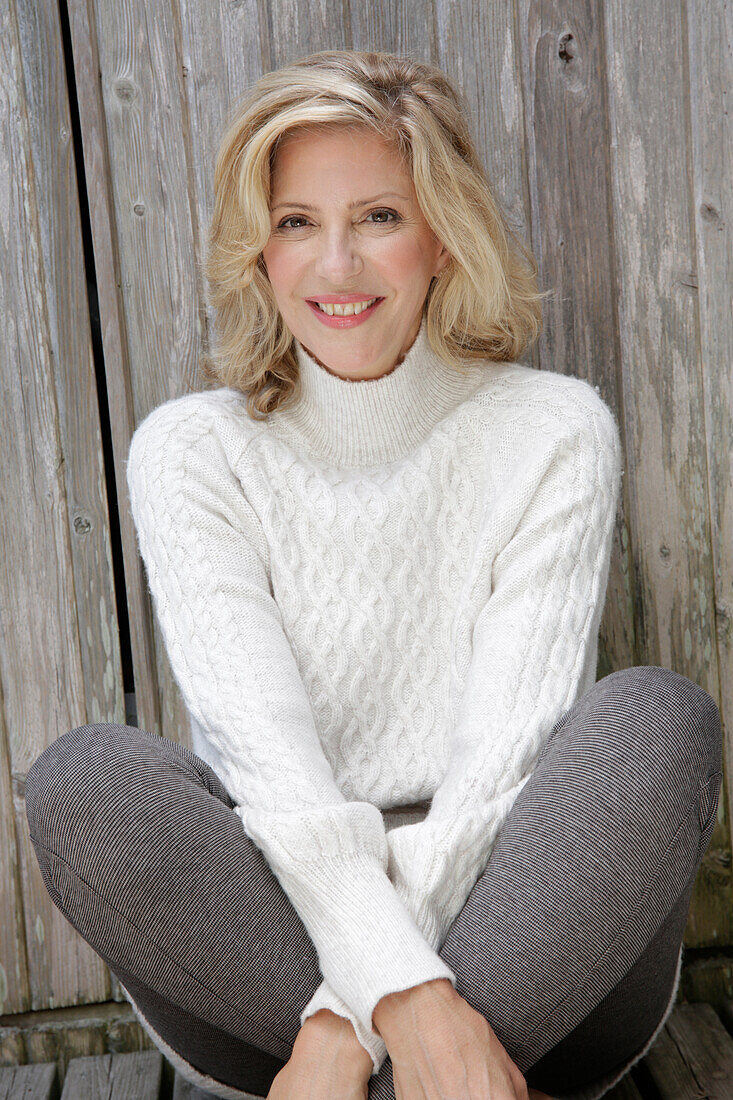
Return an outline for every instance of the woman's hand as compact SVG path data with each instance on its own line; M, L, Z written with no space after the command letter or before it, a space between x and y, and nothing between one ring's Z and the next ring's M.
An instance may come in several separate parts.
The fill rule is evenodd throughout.
M488 1022L457 993L448 979L437 979L381 998L373 1013L373 1024L385 1041L392 1063L396 1100L530 1100L525 1078L499 1041Z
M274 1079L268 1094L268 1100L294 1100L299 1097L306 1097L310 1100L368 1100L368 1082L373 1070L372 1058L358 1040L350 1021L326 1009L321 1009L305 1021L296 1038L290 1059Z

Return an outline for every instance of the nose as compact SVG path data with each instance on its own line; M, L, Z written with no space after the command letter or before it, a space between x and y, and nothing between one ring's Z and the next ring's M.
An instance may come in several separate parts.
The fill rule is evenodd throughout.
M338 285L346 284L363 270L363 261L358 250L358 242L349 228L335 227L319 235L315 263L315 273L325 281Z

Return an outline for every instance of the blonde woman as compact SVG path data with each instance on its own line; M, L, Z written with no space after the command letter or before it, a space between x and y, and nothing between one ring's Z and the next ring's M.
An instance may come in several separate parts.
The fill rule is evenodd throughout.
M541 326L535 263L507 226L474 150L460 98L440 70L388 54L332 51L264 75L233 115L218 153L207 271L218 329L204 389L168 400L149 413L132 436L127 470L132 512L168 657L191 717L195 751L132 726L94 723L64 733L41 754L27 776L27 816L44 880L54 902L117 975L152 1040L187 1077L220 1097L327 1100L521 1100L548 1094L587 1100L603 1095L648 1049L674 1004L692 886L715 820L722 765L720 713L708 692L670 668L636 666L596 679L597 651L622 474L618 422L598 391L573 371L539 371L517 362Z

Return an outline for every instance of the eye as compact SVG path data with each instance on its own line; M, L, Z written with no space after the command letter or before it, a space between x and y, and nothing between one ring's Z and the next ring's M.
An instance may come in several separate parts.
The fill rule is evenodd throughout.
M307 220L302 216L298 215L291 215L284 219L277 227L279 229L286 228L284 229L293 228L301 228L298 226L290 226L286 224L293 220L298 220L303 221Z
M384 219L373 222L372 224L384 225L388 225L401 220L400 215L395 211L385 208L371 211L367 217L386 215ZM302 228L302 225L293 225L287 223L298 222L307 222L307 219L301 215L290 215L281 221L276 228L285 230Z
M376 214L386 214L395 221L399 221L401 217L397 213L391 210L387 209L380 209L369 212L371 213L367 216L369 217ZM375 224L391 224L387 221L380 221Z

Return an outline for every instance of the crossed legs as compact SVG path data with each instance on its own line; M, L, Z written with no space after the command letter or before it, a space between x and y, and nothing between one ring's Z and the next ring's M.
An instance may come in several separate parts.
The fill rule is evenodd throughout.
M456 973L459 993L486 1018L532 1087L555 1094L576 1090L629 1063L657 1028L673 991L694 878L714 825L722 767L721 715L709 694L682 675L656 666L637 666L605 676L559 720L502 829L485 869L439 951ZM288 1059L299 1028L299 1014L321 981L317 956L305 928L258 848L245 836L227 790L207 764L187 748L132 726L102 724L77 727L58 738L36 759L27 776L26 804L31 836L47 891L56 905L119 978L160 1038L201 1072L238 1089L265 1096L276 1073ZM395 1100L390 1059L370 1081L371 1100Z

